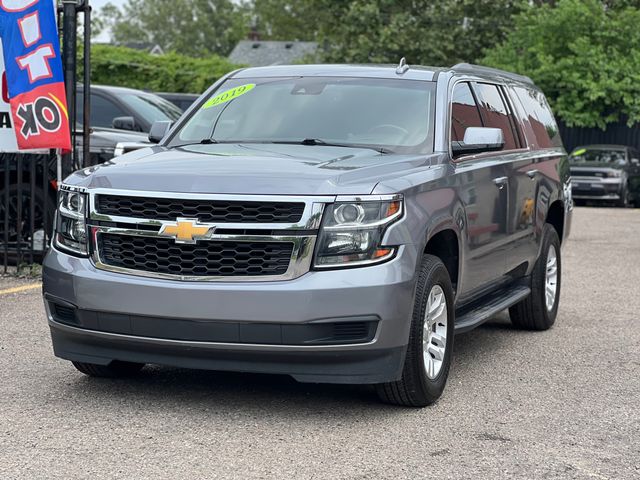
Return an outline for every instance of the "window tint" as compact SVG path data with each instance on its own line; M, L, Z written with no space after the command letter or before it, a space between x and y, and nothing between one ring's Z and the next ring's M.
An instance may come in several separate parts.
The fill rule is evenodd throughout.
M463 141L465 131L469 127L483 127L482 123L477 105L468 83L460 83L455 86L453 93L452 102L451 137L451 141Z
M111 128L113 117L129 116L121 108L111 101L101 96L92 93L91 98L91 118L90 127L96 127ZM83 124L83 111L82 92L78 92L76 104L77 120L78 124Z
M515 90L524 108L535 137L538 148L562 147L562 141L559 134L559 129L549 106L544 96L541 92L535 90L522 87L516 87Z
M120 96L119 99L142 118L146 120L150 125L157 121L175 121L181 116L182 112L177 106L155 95L140 93L125 93Z
M478 83L475 87L475 91L477 95L484 122L486 127L499 128L503 131L505 141L504 150L509 150L518 148L518 144L514 135L512 124L515 124L515 120L511 117L498 88L496 85Z

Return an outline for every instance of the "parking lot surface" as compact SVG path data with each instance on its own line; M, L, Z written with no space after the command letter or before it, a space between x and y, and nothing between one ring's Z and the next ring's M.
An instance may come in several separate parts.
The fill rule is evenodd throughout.
M379 405L371 388L299 384L287 377L195 371L148 366L138 378L122 380L87 379L68 363L53 357L39 289L9 290L29 283L3 278L0 287L0 479L29 478L174 478L345 478L446 478L461 479L527 478L640 479L640 209L577 208L571 237L564 248L562 299L557 324L549 332L533 333L512 329L505 312L473 332L456 337L454 362L445 394L435 406L419 410Z

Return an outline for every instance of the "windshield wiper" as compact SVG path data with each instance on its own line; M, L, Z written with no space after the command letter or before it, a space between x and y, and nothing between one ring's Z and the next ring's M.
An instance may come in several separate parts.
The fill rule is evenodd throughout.
M197 142L183 143L185 144L176 145L176 147L180 147L196 145L207 145L220 143L218 141L212 138L205 138Z
M360 144L336 143L331 142L327 142L321 139L317 138L306 138L300 141L272 141L269 143L278 144L295 144L315 146L329 146L336 147L355 148L359 148L370 149L378 152L384 154L390 154L395 152L384 147Z

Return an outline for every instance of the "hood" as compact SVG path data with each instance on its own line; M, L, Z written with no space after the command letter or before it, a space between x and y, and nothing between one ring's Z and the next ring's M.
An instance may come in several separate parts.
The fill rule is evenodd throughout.
M119 142L143 142L148 143L148 134L139 132L134 132L112 129L104 129L92 128L90 139L90 144L92 151L106 149L114 149ZM83 141L81 133L76 138L77 145L82 145Z
M131 190L195 193L302 195L370 194L379 181L407 173L414 169L429 167L434 161L435 155L410 155L382 154L370 149L297 145L216 144L171 148L156 146L135 151L100 165L76 172L66 179L65 183L92 188L109 188Z

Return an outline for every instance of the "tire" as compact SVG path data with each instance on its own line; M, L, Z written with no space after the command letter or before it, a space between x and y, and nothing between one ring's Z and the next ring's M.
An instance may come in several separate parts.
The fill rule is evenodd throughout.
M626 186L621 194L621 197L617 205L620 207L625 208L629 208L633 206L631 198L631 195L628 186L627 187Z
M417 283L407 351L401 379L397 381L376 385L376 390L380 399L386 403L410 407L422 407L432 404L441 396L446 383L452 359L455 315L453 301L453 291L448 271L440 259L431 255L424 255L421 264ZM429 352L430 360L426 358L423 342L425 332L429 331L425 327L427 305L432 306L433 313L438 313L437 305L445 305L440 316L432 315L429 321L434 336L429 344L434 351L440 353L441 360ZM444 332L445 338L441 339Z
M113 378L128 377L137 374L144 366L144 364L138 363L126 362L115 360L108 365L100 365L88 363L76 362L72 362L75 368L83 374L93 377Z
M516 327L527 330L541 331L551 328L555 322L558 310L561 286L561 258L559 237L554 227L548 223L544 224L541 253L534 267L530 281L531 294L526 298L509 309L511 321ZM547 303L547 271L549 271L549 287L555 286L554 293L549 295L549 303ZM555 264L552 260L551 253L555 252ZM553 270L555 265L555 281L553 283Z

